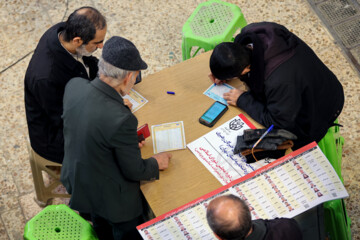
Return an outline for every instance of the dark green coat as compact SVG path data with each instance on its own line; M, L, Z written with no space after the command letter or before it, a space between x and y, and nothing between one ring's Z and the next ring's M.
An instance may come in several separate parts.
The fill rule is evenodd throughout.
M81 212L96 214L112 222L121 222L130 220L142 214L142 208L140 188L140 180L153 180L159 178L158 164L154 158L142 159L140 150L138 146L137 130L138 120L124 104L121 96L111 87L97 78L91 82L82 78L74 78L67 85L65 90L63 115L64 127L65 153L61 175L61 180L67 190L71 194L70 207Z

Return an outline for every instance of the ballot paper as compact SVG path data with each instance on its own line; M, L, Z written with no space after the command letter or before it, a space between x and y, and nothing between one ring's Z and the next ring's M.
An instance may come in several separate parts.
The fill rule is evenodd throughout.
M247 175L235 180L220 188L156 218L137 227L138 231L145 240L195 239L215 240L217 239L212 232L207 223L206 216L206 209L210 201L216 197L226 194L233 194L244 200L248 205L253 220L258 219L273 219L279 217L291 218L300 214L313 207L327 201L348 197L349 196L341 181L333 168L325 156L315 142L308 145L277 160Z
M152 133L153 145L153 149L155 154L161 152L171 151L181 149L185 149L186 145L184 127L183 121L168 123L167 123L156 125L151 126Z
M215 100L215 101L219 101L227 105L227 103L225 99L223 98L223 94L228 92L232 89L235 88L225 83L224 83L220 85L215 85L213 84L203 93L207 96Z
M233 151L237 141L237 136L243 135L244 130L251 128L255 130L255 126L242 114L236 116L225 123L196 140L188 144L187 146L202 163L216 178L220 183L224 185L257 169L269 163L268 159L260 161L251 164L246 163L246 158L240 154L234 154Z
M143 97L143 96L133 89L132 88L128 95L126 95L122 98L127 99L132 103L132 110L133 114L135 112L143 106L149 101Z

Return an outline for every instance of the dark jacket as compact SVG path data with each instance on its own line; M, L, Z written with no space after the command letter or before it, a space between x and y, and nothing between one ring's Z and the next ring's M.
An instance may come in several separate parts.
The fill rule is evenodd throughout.
M292 219L282 218L278 218L271 220L263 220L261 219L253 221L253 232L249 236L244 239L246 240L302 240L302 234L298 225L296 221Z
M61 180L67 190L71 194L70 207L84 213L91 213L102 217L114 223L127 221L138 217L142 212L142 206L140 188L140 180L153 180L159 178L158 164L155 158L143 159L138 145L137 128L138 120L124 104L122 97L111 87L97 78L91 82L85 79L75 78L70 81L65 89L63 118L64 124L65 154L61 174Z
M90 73L88 77L86 70L82 64L74 59L62 46L58 38L58 34L64 27L65 23L59 23L48 29L41 38L29 64L25 77L25 108L31 145L35 152L47 159L56 162L61 163L64 155L63 144L63 125L61 117L63 105L62 103L65 85L71 78L78 77L93 79L95 78L98 70L97 64L98 60L94 57L83 57L83 61L89 67Z
M285 129L297 135L298 139L295 143L294 150L313 141L320 141L325 135L328 129L339 115L342 110L344 102L344 94L342 86L336 77L304 42L284 27L277 23L261 23L251 24L245 27L235 41L241 44L247 44L243 41L240 41L240 35L255 33L261 40L263 50L264 62L263 99L254 93L253 89L241 95L237 102L237 106L244 110L255 120L266 127L269 127L272 123L276 128ZM252 72L250 72L250 82ZM254 51L257 46L254 45Z

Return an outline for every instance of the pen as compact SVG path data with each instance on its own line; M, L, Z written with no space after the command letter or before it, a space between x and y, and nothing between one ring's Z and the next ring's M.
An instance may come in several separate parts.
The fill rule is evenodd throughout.
M254 144L252 148L255 148L264 137L272 130L274 126L272 125L266 130L268 131L264 132L257 142Z
M170 94L175 95L175 92L171 91L167 91L167 94Z

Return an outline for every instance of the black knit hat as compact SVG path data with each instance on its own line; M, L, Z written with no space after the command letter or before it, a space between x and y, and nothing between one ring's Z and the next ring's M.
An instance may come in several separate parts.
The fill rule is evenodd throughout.
M130 41L124 38L118 36L114 36L105 42L102 52L102 57L105 61L114 66L118 68L131 71L135 71L147 69L147 64L141 59L140 54L135 45Z

